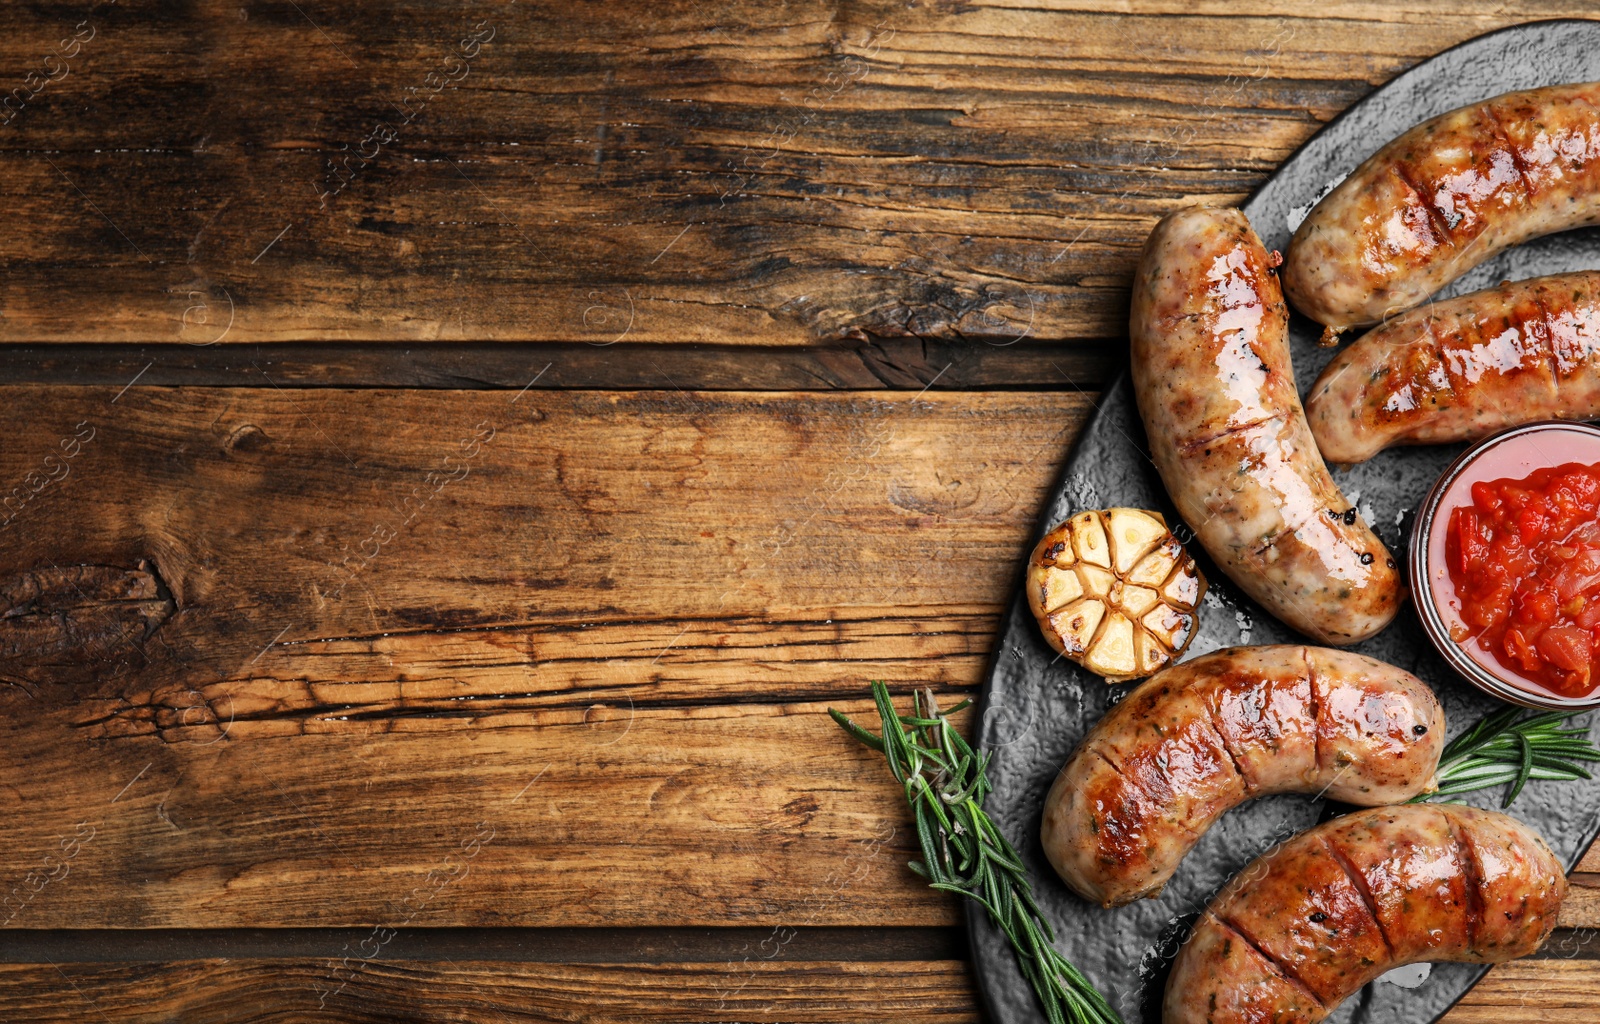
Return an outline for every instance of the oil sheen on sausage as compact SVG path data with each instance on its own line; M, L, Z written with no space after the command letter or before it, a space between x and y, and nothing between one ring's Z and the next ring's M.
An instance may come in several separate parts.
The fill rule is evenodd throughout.
M1203 912L1175 961L1165 992L1163 1024L1316 1024L1367 982L1396 967L1423 961L1503 962L1535 952L1555 925L1567 883L1558 861L1535 831L1507 815L1463 806L1423 804L1352 813L1300 834L1248 866Z
M1060 773L1045 800L1041 833L1043 850L1062 879L1082 897L1109 907L1157 895L1201 835L1229 808L1261 795L1291 792L1316 794L1362 806L1405 802L1430 787L1443 745L1445 723L1442 709L1429 687L1405 671L1351 652L1303 646L1258 646L1222 650L1167 668L1133 690L1089 732Z
M1240 210L1197 207L1167 215L1152 231L1134 279L1130 328L1132 378L1154 462L1177 509L1217 565L1243 590L1282 621L1319 642L1344 646L1374 635L1393 619L1404 596L1395 561L1334 484L1312 439L1295 386L1286 337L1287 311L1267 254Z
M1380 149L1315 206L1294 234L1283 270L1285 291L1297 309L1333 330L1368 325L1415 306L1455 278L1504 249L1539 235L1600 222L1600 82L1515 92L1453 111L1414 127Z
M1600 272L1581 272L1534 279L1429 304L1394 318L1368 332L1332 359L1313 386L1306 406L1310 427L1324 458L1339 463L1360 463L1390 445L1442 443L1477 439L1507 427L1545 419L1588 419L1600 416Z

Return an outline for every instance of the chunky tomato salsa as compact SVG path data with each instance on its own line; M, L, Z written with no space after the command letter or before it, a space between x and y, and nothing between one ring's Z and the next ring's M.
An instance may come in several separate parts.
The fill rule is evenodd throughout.
M1458 643L1472 636L1507 669L1564 696L1582 697L1600 687L1600 465L1567 464L1537 470L1525 478L1478 481L1471 485L1471 503L1451 511L1446 542L1447 565L1468 635L1455 637Z

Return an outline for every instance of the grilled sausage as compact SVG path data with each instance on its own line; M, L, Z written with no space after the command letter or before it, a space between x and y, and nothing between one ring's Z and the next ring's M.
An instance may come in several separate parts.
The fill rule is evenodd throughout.
M1151 233L1134 280L1130 334L1133 379L1154 462L1177 509L1217 564L1239 587L1288 625L1325 644L1348 645L1371 636L1391 622L1404 596L1394 560L1336 487L1314 445L1296 390L1286 340L1286 309L1268 256L1243 214L1233 209L1193 208L1167 215Z
M1341 1001L1378 976L1398 966L1421 961L1501 962L1534 953L1554 927L1567 883L1559 863L1537 833L1508 815L1456 805L1410 805L1348 815L1302 833L1252 863L1216 898L1198 920L1175 963L1165 991L1163 1024L1313 1024L1326 1018Z
M1300 646L1260 646L1221 650L1165 669L1132 691L1089 732L1058 776L1045 801L1041 833L1043 850L1060 876L1082 897L1109 907L1157 895L1196 841L1228 809L1253 797L1286 792L1313 793L1364 806L1404 802L1431 785L1446 733L1443 712L1431 689L1409 673L1352 652Z
M1507 427L1548 418L1585 419L1600 416L1600 272L1582 272L1530 280L1427 305L1397 317L1366 333L1332 360L1312 388L1306 405L1310 427L1323 456L1336 463L1362 462L1389 445L1441 443L1476 439Z
M1458 276L1506 248L1542 234L1600 222L1600 82L1511 93L1447 113L1410 129L1375 153L1314 207L1293 236L1284 270L1284 288L1295 307L1335 332L1376 322L1416 305Z

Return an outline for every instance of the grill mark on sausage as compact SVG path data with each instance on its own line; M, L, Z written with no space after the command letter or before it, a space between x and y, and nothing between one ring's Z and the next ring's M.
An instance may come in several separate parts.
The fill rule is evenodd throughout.
M1447 220L1442 211L1438 209L1432 197L1417 184L1402 161L1396 160L1393 164L1393 172L1413 195L1417 196L1428 219L1431 232L1434 236L1435 248L1443 248L1453 243L1453 236Z
M1324 846L1349 879L1361 898L1376 927L1377 932L1384 942L1387 963L1395 960L1395 948L1383 925L1376 902L1372 894L1366 878L1348 858L1343 850L1331 841L1325 841Z
M1188 313L1179 315L1158 318L1155 322L1160 328L1174 328L1179 325L1200 320L1203 314L1198 313Z
M1250 777L1244 770L1238 754L1230 743L1227 734L1219 727L1217 714L1220 709L1218 704L1211 700L1200 698L1207 711L1208 723L1219 738L1221 746L1228 756L1244 787L1248 799L1254 799L1259 792L1258 788ZM1309 653L1305 647L1301 646L1298 651L1309 673ZM1197 688L1203 680L1198 675L1188 683L1190 688Z
M1281 424L1277 435L1281 438L1284 430L1290 426L1290 414L1280 413L1230 428L1206 439L1179 445L1180 456L1187 456L1207 444L1215 444L1237 433L1273 423ZM1282 526L1245 553L1247 557L1258 557L1274 547L1286 537L1292 536L1305 525L1306 520L1293 524L1280 514ZM1210 494L1205 502L1215 516L1217 510L1211 507ZM1341 514L1351 507L1346 501L1344 508L1337 509ZM1343 498L1342 491L1335 487L1338 498ZM1265 565L1261 568L1265 574Z
M1591 271L1572 275L1563 275L1561 302L1567 305L1575 318L1581 319L1583 310L1600 304L1600 298L1595 293L1600 290L1600 272ZM1575 377L1600 371L1600 347L1596 347L1585 353L1579 369L1575 369L1570 376ZM1552 311L1547 322L1550 328L1551 351L1554 356L1556 339L1555 324L1559 314ZM1538 289L1541 303L1549 311L1549 305L1544 303L1543 296L1551 290L1547 282Z
M1258 790L1250 776L1245 772L1237 754L1229 742L1227 736L1221 729L1217 721L1217 708L1211 701L1202 700L1207 710L1207 723L1216 735L1223 750L1228 756L1230 762L1241 782L1247 799L1253 799Z
M1098 744L1093 748L1095 754L1112 767L1119 777L1127 785L1141 797L1159 806L1164 798L1164 794L1153 794L1139 784L1137 780L1128 776L1121 765L1111 759L1109 755ZM1208 705L1204 726L1211 728L1216 744L1226 752L1232 767L1247 792L1250 791L1249 782L1234 756L1227 746L1226 740L1216 725ZM1190 680L1185 686L1185 691L1197 684L1195 680ZM1179 826L1191 835L1198 836L1194 831L1186 826ZM1202 700L1203 706L1208 703Z
M1588 115L1577 120L1584 127L1577 128L1575 133L1584 139L1583 153L1585 157L1577 168L1568 167L1579 177L1588 177L1594 173L1593 160L1586 158L1596 143L1596 133L1592 127L1600 123L1600 106L1595 103L1591 96L1580 91L1575 91L1569 97L1570 101L1588 108Z
M1124 789L1136 794L1138 798L1149 800L1148 794L1124 773L1122 766L1110 758L1099 744L1092 746L1092 754L1105 764L1110 767ZM1119 837L1123 834L1106 829L1107 820L1103 817L1095 833L1097 847L1103 852L1107 851L1107 840ZM1109 848L1111 853L1119 858L1127 854L1123 844L1119 843ZM1124 801L1123 806L1129 806L1128 801Z
M1422 318L1422 325L1425 332L1427 349L1441 366L1444 361L1443 340L1436 328L1438 316L1431 311ZM1425 418L1419 417L1405 433L1401 436L1408 440L1412 440L1428 427ZM1454 378L1446 372L1444 375L1451 402L1455 404L1461 402L1461 397L1457 392ZM1402 378L1409 386L1416 378L1416 374L1407 374ZM1390 386L1388 393L1392 396L1398 389Z
M1107 815L1100 818L1099 825L1094 834L1096 849L1102 855L1124 861L1140 853L1137 837L1154 823L1160 821L1141 813L1123 818ZM1111 768L1130 798L1122 800L1120 807L1130 810L1142 811L1144 804L1160 808L1161 802L1125 773L1122 766L1112 759L1097 743L1092 749L1092 754ZM1198 841L1199 835L1184 825L1176 825L1191 837L1191 844ZM1135 826L1132 831L1122 826L1130 822Z
M1465 915L1467 927L1467 937L1466 948L1474 954L1480 953L1479 939L1484 920L1485 909L1481 863L1476 849L1467 833L1453 816L1446 814L1445 818L1456 846L1458 860L1466 877L1466 883L1463 887L1465 896Z
M1205 912L1218 924L1234 934L1265 963L1270 970L1299 991L1314 1005L1327 1010L1326 1005L1291 966L1282 962L1265 950L1253 935L1230 919L1209 910Z
M1540 195L1529 173L1526 162L1519 148L1506 133L1498 110L1493 103L1482 104L1481 110L1491 123L1496 134L1510 157L1522 181L1528 197L1533 200Z
M1299 651L1307 673L1310 710L1315 729L1314 735L1313 752L1317 778L1321 779L1323 774L1321 737L1322 733L1322 703L1319 692L1319 679L1307 647L1302 646ZM1323 789L1324 793L1328 787L1325 782Z
M1260 417L1252 421L1236 425L1210 435L1203 436L1198 439L1178 444L1179 454L1186 457L1207 445L1214 445L1236 434L1276 421L1281 421L1285 418L1282 413Z
M1558 358L1555 350L1556 322L1548 304L1544 301L1543 288L1531 291L1530 296L1539 308L1539 321L1543 328L1544 338L1543 344L1546 357L1549 363L1556 402L1561 403L1562 376Z
M1289 425L1288 415L1281 413L1231 428L1204 440L1179 445L1179 456L1187 456L1205 445L1217 443L1236 433L1274 423L1280 424L1279 437ZM1287 537L1291 537L1305 525L1305 521L1291 523L1280 514L1281 526L1252 548L1244 551L1243 558L1258 559ZM1259 567L1263 579L1269 582L1286 599L1292 599L1288 593L1276 585L1264 564ZM1213 516L1218 514L1218 509L1213 506L1212 497L1219 489L1215 489L1207 494L1205 503ZM1226 496L1221 501L1226 504ZM1338 494L1342 499L1342 490Z
M1124 773L1121 765L1111 759L1100 746L1097 744L1092 747L1092 753L1102 761L1113 769L1114 772L1124 783L1137 789Z
M1201 705L1206 709L1205 726L1211 729L1217 745L1227 754L1229 762L1240 782L1247 799L1253 798L1255 790L1250 779L1243 769L1233 750L1229 745L1226 736L1218 726L1215 717L1215 708L1211 702L1200 697ZM1192 690L1198 682L1198 678L1190 680L1186 690Z
M1504 311L1505 319L1519 334L1519 344L1525 344L1531 333L1539 338L1542 356L1550 372L1550 400L1559 403L1561 378L1554 349L1554 332L1548 308L1537 289L1526 289L1508 284L1494 290L1492 309L1498 308ZM1484 320L1474 320L1475 340L1480 342L1492 339L1493 331L1485 331ZM1518 300L1520 291L1520 298L1533 301L1538 311L1528 316L1519 315ZM1479 382L1485 390L1493 391L1494 381ZM1508 377L1524 368L1519 360L1518 367L1509 372Z

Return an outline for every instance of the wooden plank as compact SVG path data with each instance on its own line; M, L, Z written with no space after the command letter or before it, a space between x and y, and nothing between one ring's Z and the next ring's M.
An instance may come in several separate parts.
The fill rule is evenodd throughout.
M877 759L846 743L822 710L831 702L860 711L866 679L966 692L978 683L1021 551L1086 402L1063 394L759 395L738 393L541 395L134 388L9 389L0 479L24 482L51 451L68 472L19 506L0 536L9 612L0 621L7 768L0 780L0 888L11 927L337 925L403 920L430 925L670 925L748 923L951 925L956 910L903 870L913 848L898 797ZM400 495L450 465L469 466L405 523ZM467 879L447 857L477 836L483 820L495 835ZM457 444L482 422L501 424L472 459ZM1568 924L1600 924L1599 910L1576 894ZM452 881L421 909L406 902L442 877Z
M364 924L563 926L953 924L957 910L904 868L916 851L900 795L876 755L847 741L819 704L646 709L593 705L560 711L507 711L470 717L342 716L226 721L207 741L165 742L151 735L95 744L45 722L7 730L8 748L27 769L11 769L2 790L7 817L0 829L12 927L353 926ZM868 701L829 701L852 714L871 714Z
M626 654L619 638L632 629L636 651L657 623L799 621L822 625L953 615L969 635L973 613L992 616L1006 599L1034 517L1090 404L1084 395L1053 393L811 395L683 392L520 394L249 389L207 391L109 388L8 389L0 467L6 522L0 530L0 562L8 576L92 564L148 578L168 602L156 633L114 651L138 659L141 684L209 683L310 641L474 630L497 657L532 664L526 636L487 636L524 624L563 630L616 627L605 656ZM51 634L48 616L6 620L15 650L0 649L0 666L25 683L41 657L40 680L103 676L121 665L98 648L74 668L51 645L107 644L119 636L126 604L110 603ZM44 580L61 594L32 600L80 605L80 582Z
M8 759L0 783L0 893L15 891L1 917L12 927L326 926L404 920L430 925L953 924L956 910L903 869L914 848L898 794L875 756L848 743L823 710L833 702L861 713L868 678L966 691L977 683L1035 517L1088 405L1068 394L508 393L152 388L7 388L0 479L30 488L0 532L0 678ZM482 850L462 878L462 843Z
M654 1021L879 1021L889 1012L897 1019L955 1024L978 1020L966 966L957 960L889 964L760 962L759 953L749 960L707 964L529 965L466 961L432 964L352 963L351 973L318 961L193 961L170 964L0 966L0 998L12 1023L93 1019L122 1023L225 1019L239 1022L296 1019L315 1012L315 1019L349 1022L439 1021L483 1022Z
M755 949L766 962L856 961L889 963L903 961L962 960L969 957L966 927L816 927L781 925L641 928L573 927L549 928L446 928L408 927L383 946L382 959L390 961L435 962L490 960L512 963L582 963L587 964L740 962ZM175 962L185 960L318 960L347 949L354 950L373 933L371 928L275 928L237 929L40 930L10 929L0 950L0 964Z
M1595 1020L1600 974L1600 963L1590 960L1541 959L1520 961L1494 967L1483 981L1468 993L1461 1003L1445 1017L1441 1024L1586 1024Z
M1561 921L1565 926L1579 928L1600 928L1600 875L1583 871L1584 863L1580 863L1580 870L1569 876L1571 884L1561 912ZM1585 863L1593 859L1600 851L1600 843L1595 843L1587 852L1584 859Z
M899 799L877 759L845 742L823 711L832 702L861 711L866 679L968 692L978 683L1019 558L1086 402L1063 394L927 394L920 397L722 393L537 394L135 388L9 389L0 479L20 482L78 445L67 474L18 507L0 537L11 605L0 626L8 769L0 781L0 864L12 927L333 925L405 920L427 925L952 924L956 910L903 870L913 850ZM495 836L467 880L447 858L483 821ZM404 521L411 488L454 465L468 468ZM34 897L38 869L65 844L84 851ZM484 422L500 424L473 459L457 443ZM421 910L407 902L443 873L453 881Z
M1206 13L1160 4L1102 13L1089 4L838 5L821 0L706 5L686 0L635 8L545 2L483 9L336 1L309 12L285 0L168 5L139 0L97 8L79 25L47 6L15 11L0 49L13 105L0 113L0 194L5 200L0 340L218 343L308 340L533 340L795 346L867 336L1012 341L1118 337L1123 331L1126 276L1151 221L1180 202L1239 199L1328 118L1406 66L1474 34L1531 18L1590 13L1580 4L1319 5L1290 17L1264 2L1229 6L1226 32Z
M443 346L385 342L260 344L242 348L226 345L201 347L178 344L0 344L0 383L120 387L136 376L147 386L310 387L371 387L491 390L551 389L816 390L947 390L1020 388L1028 390L1099 390L1111 381L1125 361L1127 341L1122 337L1062 344L1027 340L1006 347L933 339L899 338L802 347L673 345L669 354L659 345L625 343L603 347L574 343L460 342Z
M347 1022L454 1021L495 1024L511 1021L748 1021L904 1021L976 1022L982 1015L968 964L954 960L865 963L762 961L767 949L757 946L750 958L708 963L586 965L464 960L432 962L350 959L242 959L112 964L74 963L0 966L0 998L14 1024L102 1019L115 1024L164 1024L169 1020L216 1019L244 1022L317 1014L315 1019ZM1444 1024L1588 1024L1593 1018L1600 963L1544 959L1498 966L1444 1018Z

